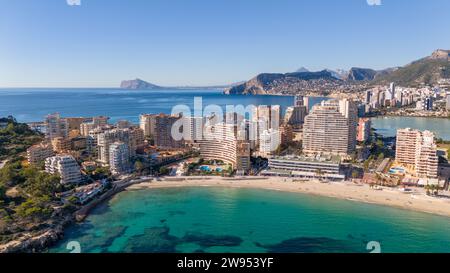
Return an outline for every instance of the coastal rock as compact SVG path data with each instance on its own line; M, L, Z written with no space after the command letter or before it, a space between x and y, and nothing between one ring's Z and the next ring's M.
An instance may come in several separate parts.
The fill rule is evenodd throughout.
M61 219L60 223L44 230L38 234L28 233L23 234L20 238L9 242L0 246L0 253L30 253L42 251L62 238L64 233L64 227L72 221L72 217L68 216L62 219Z

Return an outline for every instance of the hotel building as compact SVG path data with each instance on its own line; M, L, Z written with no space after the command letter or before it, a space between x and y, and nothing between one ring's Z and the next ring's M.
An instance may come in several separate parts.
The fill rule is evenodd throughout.
M303 131L303 152L306 154L320 154L341 155L346 156L353 152L356 146L357 108L354 102L345 99L340 101L334 100L324 101L320 104L313 107L310 113L305 119Z
M211 160L221 160L226 163L231 164L234 169L238 169L242 168L246 170L250 167L250 147L248 142L237 140L235 136L235 125L223 123L218 123L213 125L207 125L205 128L205 135L202 140L198 141L200 149L200 154L204 159Z
M53 146L47 143L42 143L40 144L34 145L27 149L27 159L29 164L37 164L45 160L46 158L51 157L54 155Z
M68 155L57 155L59 156L50 157L45 160L45 172L52 174L59 174L61 179L61 184L77 184L82 182L82 177L80 167L77 162L72 156Z
M341 173L341 167L339 158L330 156L326 157L321 157L317 156L313 157L295 156L285 156L283 157L277 157L269 158L269 168L261 173L264 175L273 176L279 176L298 177L308 179L324 179L338 181L345 180L345 175Z
M420 131L407 128L405 129L400 129L397 131L396 152L396 161L403 164L413 167L418 177L425 178L437 178L438 174L438 164L437 147L434 138L434 134L429 131Z
M109 150L109 160L110 160L109 164L111 172L116 175L118 174L122 174L127 173L130 171L130 156L128 146L126 143L122 142L115 142L110 145Z

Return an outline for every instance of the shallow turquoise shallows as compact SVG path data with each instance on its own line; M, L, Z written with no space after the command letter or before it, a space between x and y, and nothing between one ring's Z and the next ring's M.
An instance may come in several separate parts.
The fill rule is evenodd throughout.
M71 252L65 248L70 241L80 242L82 252L238 252L368 252L367 247L368 242L375 241L381 244L381 252L450 252L450 218L363 203L295 193L250 189L196 187L191 188L153 189L123 192L95 209L85 222L68 228L64 239L49 252Z

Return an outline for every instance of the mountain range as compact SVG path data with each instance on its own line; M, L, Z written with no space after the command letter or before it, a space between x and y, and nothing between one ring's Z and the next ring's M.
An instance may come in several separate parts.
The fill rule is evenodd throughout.
M346 85L365 84L372 85L394 82L398 85L405 86L414 87L422 85L433 85L438 83L442 79L450 79L450 50L437 49L430 56L414 61L402 67L397 67L380 70L365 68L354 67L347 71L340 69L335 70L325 69L321 71L313 72L304 67L300 68L294 72L290 73L262 73L247 81L227 85L217 86L197 86L165 87L153 84L140 79L128 80L122 81L120 88L136 90L177 89L225 89L224 94L270 94L293 93L304 91L317 91L336 88Z
M317 72L312 72L303 66L294 73L279 74L281 73L264 73L260 74L246 82L229 88L224 92L227 94L272 94L279 93L281 89L285 92L292 92L305 91L339 85L364 83L365 84L386 84L394 82L402 86L408 86L413 87L423 85L433 85L438 83L440 79L450 79L450 50L446 50L438 49L429 56L410 63L402 67L389 68L381 70L377 70L366 68L353 67L349 71L341 70L333 70L327 69Z

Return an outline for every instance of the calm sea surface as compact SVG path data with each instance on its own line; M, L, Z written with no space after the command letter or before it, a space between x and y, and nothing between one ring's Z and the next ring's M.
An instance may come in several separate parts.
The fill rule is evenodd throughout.
M218 90L133 90L111 89L69 89L0 89L0 116L14 115L21 122L41 121L48 113L59 112L64 116L88 116L103 115L110 116L112 122L123 119L138 123L138 116L143 113L170 113L175 105L188 105L193 111L194 97L201 97L203 106L214 104L224 107L228 105L267 105L278 104L285 108L293 104L293 96L256 96L234 95L224 95ZM410 127L423 130L427 129L436 133L438 137L450 140L450 119L419 118L409 117L391 117L387 118L376 118L373 123L378 132L387 136L393 136L398 128ZM310 106L323 100L325 98L310 98Z
M81 244L81 252L270 252L370 252L366 249L368 241L376 241L380 243L382 252L450 252L450 218L442 217L387 207L295 193L249 189L223 188L178 188L176 189L158 189L122 192L110 201L97 207L83 223L70 227L66 232L65 239L49 251L54 252L70 252L66 248L68 242L77 241Z

